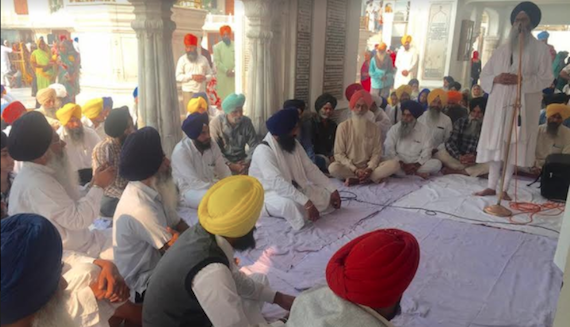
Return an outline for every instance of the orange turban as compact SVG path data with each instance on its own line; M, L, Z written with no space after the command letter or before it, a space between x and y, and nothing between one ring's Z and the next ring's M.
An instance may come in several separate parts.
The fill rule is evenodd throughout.
M373 101L373 100L370 94L370 93L365 90L359 90L353 94L350 100L350 108L351 110L355 107L357 102L361 99L364 99L366 104L369 109Z
M225 35L223 34L227 33L231 35L232 31L231 27L229 25L225 25L223 26L219 29L220 35Z
M195 35L191 34L186 34L184 38L184 42L185 46L189 47L190 46L197 46L198 44L198 39Z
M384 51L388 48L387 47L386 43L382 42L380 45L379 44L377 49L380 51Z
M462 99L462 93L458 91L452 90L447 92L447 97L448 103L455 103L455 104L459 103Z
M428 106L430 105L432 101L433 101L438 97L439 97L444 107L447 105L448 95L446 91L442 89L435 89L428 94Z
M409 35L405 35L401 38L401 42L403 46L406 43L411 43L412 41L412 37Z

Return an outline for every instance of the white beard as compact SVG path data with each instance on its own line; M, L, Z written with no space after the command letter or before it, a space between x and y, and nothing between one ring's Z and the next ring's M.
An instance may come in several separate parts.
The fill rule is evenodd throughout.
M366 131L367 121L373 122L374 124L375 120L375 114L370 111L369 111L365 114L360 116L353 113L352 114L351 119L353 123L354 127L357 131L361 131L363 133Z
M61 184L66 191L69 196L74 200L78 200L80 198L79 187L79 176L77 172L72 168L66 151L64 150L62 154L58 155L51 150L49 150L50 154L50 158L47 164L48 167L52 168L55 172L55 177L57 181Z
M512 53L518 52L519 50L519 30L518 25L513 25L509 34L509 39L508 37L510 48ZM531 36L531 32L529 30L523 29L523 48L524 50L527 46L529 42Z
M47 304L42 307L35 315L31 327L73 327L77 326L68 312L66 302L68 295L63 290L59 289Z
M177 221L179 217L178 212L179 196L179 192L175 183L172 176L172 170L170 169L166 172L159 172L153 179L151 184L152 188L158 192L165 211L167 216L173 221Z

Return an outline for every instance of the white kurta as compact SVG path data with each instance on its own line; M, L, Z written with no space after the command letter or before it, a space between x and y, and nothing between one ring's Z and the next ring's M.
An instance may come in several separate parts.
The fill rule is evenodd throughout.
M216 142L212 141L210 149L205 150L203 154L196 148L192 140L186 137L176 145L172 155L172 165L174 178L181 192L185 204L196 209L201 199L210 187L223 178L231 176L231 172Z
M387 107L387 109L386 113L389 119L392 126L396 124L401 121L402 112L400 108L400 104L395 105L397 106L391 106Z
M502 85L493 83L494 78L502 73L518 74L519 54L517 49L512 55L512 65L510 46L506 43L493 52L492 56L483 69L481 75L481 86L489 95L486 112L484 117L481 135L477 150L477 163L483 163L493 161L499 162L503 160L504 153L509 137L509 130L516 99L517 85ZM521 127L518 126L518 116L515 120L515 126L511 140L511 144L518 143L510 148L509 163L522 167L529 167L534 164L536 143L538 130L542 96L542 90L550 85L554 79L551 67L551 58L549 49L545 44L531 37L523 52L522 65Z
M453 126L451 119L446 115L441 112L437 120L432 120L427 111L417 120L427 126L432 133L433 147L437 148L445 144L450 137L452 132Z
M65 150L67 153L72 167L76 170L87 169L92 168L92 154L95 147L101 140L95 131L91 128L84 126L84 140L81 144L73 142L63 126L59 128L58 133L62 141L66 142Z
M188 58L186 54L184 54L178 60L176 68L176 81L182 84L182 91L194 93L201 92L206 92L206 85L212 78L213 74L209 63L205 57L199 54L195 62L191 62ZM202 82L197 82L192 79L192 75L203 75L207 78Z
M397 88L402 85L407 85L410 80L416 77L417 73L418 61L418 52L416 48L412 46L406 51L404 47L402 46L397 53L395 64L397 71L395 78L394 88ZM408 76L403 76L402 73L405 69L409 72Z
M418 121L417 121L412 132L404 139L400 138L399 131L402 122L400 122L393 126L388 133L384 146L385 150L385 157L388 159L396 159L407 164L414 163L425 164L431 157L433 147L432 134L428 127Z
M100 203L103 196L103 189L96 187L92 187L85 196L77 200L72 199L64 188L54 177L55 173L51 168L26 161L15 179L11 189L9 203L9 215L21 213L33 213L41 215L51 221L60 233L64 249L84 253L92 257L99 257L101 252L111 246L111 239L104 232L96 230L90 231L89 227L99 215Z
M99 124L99 126L95 127L94 126L93 122L88 118L84 116L83 116L81 120L84 126L88 127L95 131L96 133L99 137L101 141L106 139L107 136L105 132L105 122Z

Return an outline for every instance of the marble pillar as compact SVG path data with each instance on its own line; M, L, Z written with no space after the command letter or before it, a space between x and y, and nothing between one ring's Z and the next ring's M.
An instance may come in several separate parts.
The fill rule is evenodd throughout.
M181 125L177 97L177 90L175 76L175 64L173 59L172 42L173 31L177 28L171 17L174 0L128 0L134 7L135 20L131 24L136 33L138 42L138 74L139 96L139 117L138 121L139 127L151 126L157 129L161 135L163 147L166 155L170 156L175 146L181 138Z
M483 38L483 54L482 52L481 59L482 63L487 63L489 59L490 59L493 52L497 47L499 43L499 37L497 36L487 36Z

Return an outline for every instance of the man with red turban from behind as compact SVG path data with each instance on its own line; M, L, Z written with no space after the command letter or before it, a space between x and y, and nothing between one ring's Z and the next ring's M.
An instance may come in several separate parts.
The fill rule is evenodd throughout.
M298 296L293 304L287 326L292 327L310 326L315 327L350 326L383 327L394 327L390 321L401 312L400 304L403 294L413 280L419 265L420 255L419 245L415 237L407 232L395 229L382 229L365 234L355 239L344 246L331 258L326 269L327 286L313 289L305 292Z
M217 86L216 90L222 101L228 96L235 93L235 51L234 42L231 41L232 30L230 26L226 25L220 28L220 35L222 40L214 46L214 60L217 72L216 79L217 77Z

